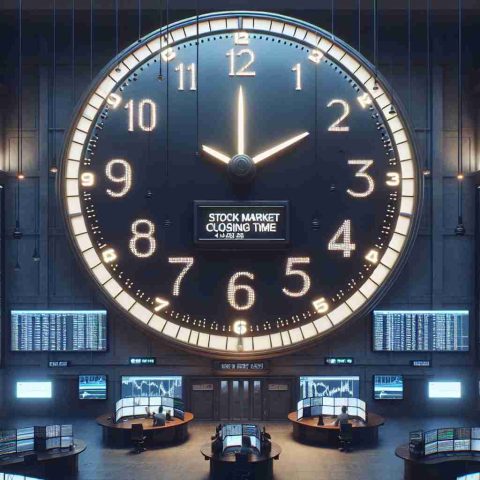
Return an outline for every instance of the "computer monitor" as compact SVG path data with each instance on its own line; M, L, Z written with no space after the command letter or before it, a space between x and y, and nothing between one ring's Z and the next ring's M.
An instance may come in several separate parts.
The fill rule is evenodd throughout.
M303 418L304 416L304 410L305 409L301 408L299 410L298 408L297 415L297 420L299 420Z
M18 381L16 384L16 395L17 399L52 399L52 381Z
M0 431L0 457L3 456L12 455L16 453L16 430L12 429L8 430L4 430Z
M156 396L167 397L175 397L182 398L183 394L182 389L182 376L121 376L121 398L134 397L152 397Z
M460 399L462 396L462 386L461 382L457 381L432 381L428 383L428 397L431 399Z
M359 397L359 390L360 378L357 376L303 376L299 378L300 384L300 392L301 398L316 397Z
M17 453L21 453L35 450L34 449L34 427L28 427L26 428L17 429Z
M374 391L374 400L403 400L403 392L404 384L402 375L373 375Z
M409 433L409 440L412 441L423 441L423 430L416 430L418 431L413 431Z
M424 434L425 443L427 443L436 442L438 438L438 433L436 429L434 430L426 431Z
M454 441L452 440L440 440L436 443L438 443L438 452L448 452L453 451L454 447Z
M78 380L79 382L79 400L107 400L107 375L80 375Z
M425 450L424 448L425 455L429 455L434 454L438 452L438 446L436 441L428 443L425 444Z

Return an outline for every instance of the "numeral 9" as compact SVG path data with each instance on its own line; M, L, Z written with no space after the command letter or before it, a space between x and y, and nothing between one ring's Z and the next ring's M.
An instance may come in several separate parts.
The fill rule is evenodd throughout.
M122 188L117 192L110 189L106 189L107 194L115 198L119 198L125 196L131 188L132 178L132 172L130 164L126 161L122 159L113 159L107 163L106 168L106 175L109 180L115 183L123 184ZM114 175L113 171L114 169L119 170L123 170L120 176Z

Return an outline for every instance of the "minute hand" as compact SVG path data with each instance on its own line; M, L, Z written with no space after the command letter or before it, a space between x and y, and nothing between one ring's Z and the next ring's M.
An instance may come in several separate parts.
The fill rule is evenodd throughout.
M309 132L305 132L300 134L281 143L259 154L254 156L252 159L254 163L258 163L270 157L279 152L296 143L302 139L309 135Z

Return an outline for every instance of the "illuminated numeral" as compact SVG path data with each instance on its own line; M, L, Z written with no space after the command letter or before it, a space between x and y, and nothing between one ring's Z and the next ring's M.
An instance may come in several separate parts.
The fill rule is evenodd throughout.
M142 99L138 105L138 126L141 130L149 132L153 130L156 126L157 119L156 106L155 102L149 99ZM135 129L135 107L134 100L130 99L126 104L124 108L128 111L128 131L133 132Z
M140 258L148 258L156 251L156 241L154 237L155 229L154 223L146 219L139 219L134 221L131 227L131 231L133 236L130 240L129 244L131 252L136 256ZM137 244L141 241L142 244L148 243L148 248L139 249Z
M345 220L329 242L328 245L328 250L335 251L343 251L343 257L347 258L351 257L351 252L356 249L356 245L351 242L351 220Z
M299 276L302 281L302 285L299 291L292 291L284 287L282 290L285 295L292 297L300 297L305 295L309 291L311 284L311 280L308 274L304 271L298 268L294 268L295 264L305 265L306 264L310 264L310 257L291 257L287 259L286 271L285 276Z
M329 306L327 300L323 297L313 300L312 304L315 310L319 313L325 313L329 310Z
M247 272L236 272L230 279L228 283L227 294L227 298L229 303L231 307L237 310L247 310L252 307L255 302L255 293L253 289L250 285L246 284L239 284L235 283L242 277L254 280L254 274ZM238 292L244 292L244 302L240 303L237 298Z
M195 63L191 63L185 70L185 66L182 62L174 69L179 73L179 83L178 90L182 91L185 90L185 71L190 72L190 86L189 90L194 91L196 90L196 68Z
M236 320L233 324L233 331L238 335L243 335L247 332L248 328L248 324L246 320Z
M174 49L171 47L169 47L165 49L161 52L162 59L166 62L168 62L170 61L176 57L176 53Z
M334 105L341 105L343 109L343 113L341 115L336 121L332 123L328 129L328 131L335 132L348 132L350 127L340 125L346 118L350 114L350 109L349 104L345 101L341 99L332 99L327 105L328 108Z
M291 69L294 73L295 71L295 90L302 90L301 73L301 65L302 64L298 63Z
M234 43L237 45L248 45L249 43L249 37L247 32L244 31L234 32Z
M111 263L117 259L117 256L115 251L113 248L109 248L102 251L102 256L105 263Z
M386 174L388 179L386 182L386 185L392 187L399 186L400 182L400 176L398 173L394 172L389 172Z
M113 108L114 109L116 109L120 104L122 99L121 96L115 93L111 93L108 97L107 100L107 104Z
M250 49L242 49L237 52L232 48L225 54L230 60L229 64L230 66L229 72L229 76L255 76L257 72L248 70L255 61L255 56L254 52ZM240 68L236 69L235 65L235 61L236 57L240 57L244 55L248 57L247 62Z
M174 296L180 296L180 291L181 283L188 271L194 264L194 257L169 257L168 261L171 264L183 264L184 266L180 271L173 285L172 292Z
M154 307L154 311L156 312L160 311L165 308L169 305L169 302L161 298L157 297L155 299L156 306Z
M368 93L364 93L364 94L356 98L362 107L363 108L365 109L366 108L372 104L372 100Z
M106 189L107 194L115 198L119 198L125 196L131 188L132 180L132 173L130 164L126 161L122 159L113 159L107 163L106 168L106 175L109 180L115 183L123 184L120 190L116 192L110 189ZM121 176L117 176L113 174L114 169L118 170L122 170Z
M314 63L319 64L324 55L320 50L311 50L313 51L309 54L308 59Z
M374 190L375 184L373 178L365 171L375 162L372 160L348 160L348 165L361 165L361 168L355 173L355 177L364 178L367 183L367 189L363 192L356 192L350 189L347 189L347 193L353 197L359 198L363 198L369 196Z
M373 264L377 264L379 260L379 253L377 250L373 249L372 249L365 255L365 259L371 263Z
M85 172L81 174L81 185L84 187L90 187L94 185L95 183L95 175L91 172Z

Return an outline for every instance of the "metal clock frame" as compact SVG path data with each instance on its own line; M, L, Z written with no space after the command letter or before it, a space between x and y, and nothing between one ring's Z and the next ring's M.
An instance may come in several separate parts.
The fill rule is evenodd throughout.
M324 30L307 22L275 13L251 11L229 11L205 14L198 17L198 25L196 16L176 22L152 32L128 47L106 65L94 79L74 110L64 142L57 182L57 196L68 238L77 260L85 267L103 295L121 316L128 312L128 316L144 329L177 347L214 358L249 359L266 358L281 355L312 346L328 335L367 314L387 292L398 276L406 261L418 232L423 202L423 177L420 171L419 153L416 147L409 121L401 102L383 77L370 62L346 43ZM370 76L362 82L374 102L385 94L388 101L382 108L378 103L378 109L383 111L382 119L387 125L389 120L395 117L400 119L401 129L394 132L388 127L392 140L396 132L403 131L406 138L407 148L410 155L406 160L410 159L414 184L412 213L403 245L396 259L381 283L369 297L357 308L353 310L344 302L352 312L335 324L328 318L331 324L327 329L321 331L313 324L317 333L306 336L302 329L299 341L292 341L291 334L287 332L290 342L285 345L281 331L281 345L274 346L270 337L270 345L266 348L255 350L254 339L259 337L242 337L244 343L247 338L251 338L251 349L240 351L229 348L229 340L238 341L238 336L227 337L224 349L210 345L210 337L206 345L199 345L199 339L202 333L197 330L197 340L193 344L164 333L165 322L161 330L148 325L156 315L152 313L148 323L136 317L130 311L139 303L135 301L129 308L123 307L114 295L108 292L105 286L113 277L103 283L100 282L92 267L87 264L76 239L80 234L74 231L70 219L73 214L66 188L69 163L75 161L80 166L84 145L77 160L72 159L71 144L83 113L88 103L99 90L109 77L115 83L102 99L91 122L94 125L110 91L149 58L155 57L167 48L190 38L195 39L197 35L185 36L175 41L171 32L193 26L198 32L198 38L217 33L241 31L261 31L298 42L310 48L316 49L306 37L319 38L317 45L322 53L327 55L343 69L348 69L342 59L358 64L357 72L363 68ZM113 80L114 70L134 53L152 43L163 35L162 48L149 53L124 73L115 74L119 79ZM255 20L264 25L269 20L271 29L274 22L284 24L282 32L254 27ZM210 22L223 21L225 28L212 30ZM395 115L390 116L385 112L392 104L395 108ZM372 95L372 78L378 88L378 95ZM397 157L401 161L396 141L392 141ZM286 26L293 27L293 34L283 33ZM325 50L321 49L320 43L325 42L331 45ZM297 31L305 32L304 38L296 37ZM201 28L207 21L210 27L208 31ZM323 316L319 315L316 322L335 310L330 311ZM352 77L358 80L353 71L349 70ZM93 126L86 132L89 136ZM125 292L122 288L118 296ZM360 292L360 286L354 295ZM96 267L104 265L100 262ZM402 168L402 182L404 177Z

